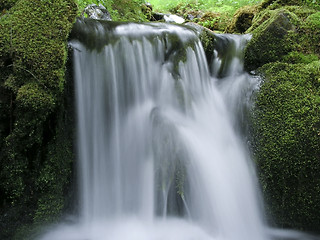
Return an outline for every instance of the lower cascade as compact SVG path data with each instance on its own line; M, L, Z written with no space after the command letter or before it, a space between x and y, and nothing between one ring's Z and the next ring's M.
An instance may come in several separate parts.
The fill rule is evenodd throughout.
M71 44L73 49L74 77L76 86L79 190L79 215L74 223L62 224L49 231L39 239L48 240L261 240L284 238L298 239L298 233L284 233L269 229L264 223L262 206L254 167L247 149L245 116L250 106L250 96L259 85L259 79L251 76L243 71L242 50L250 36L216 35L216 48L209 66L201 43L195 30L177 25L155 24L118 23L89 20L77 20Z

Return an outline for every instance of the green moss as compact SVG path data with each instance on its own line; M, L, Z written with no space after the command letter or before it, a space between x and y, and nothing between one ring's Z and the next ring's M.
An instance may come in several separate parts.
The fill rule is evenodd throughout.
M315 53L319 55L320 55L320 11L309 16L304 23L301 28L300 33L301 31L299 42L300 40L303 49L305 49L305 52L310 53Z
M307 230L319 231L320 191L320 121L319 117L320 111L320 61L315 61L307 65L301 64L271 63L266 65L260 70L264 76L264 82L258 94L253 119L255 132L253 141L256 159L269 214L275 219L278 226L297 228Z
M41 113L50 112L54 110L55 106L55 101L54 97L47 92L36 83L34 82L32 83L26 84L19 88L16 99L17 103L17 106L23 111L24 109L31 110L36 113L41 112Z
M314 61L318 61L319 59L317 55L313 54L305 54L295 51L293 51L288 54L284 56L283 56L282 60L285 62L294 64L301 63L308 64Z
M297 6L285 6L285 10L286 9L291 12L295 13L302 21L305 21L306 18L313 14L317 12L315 9L307 7Z
M202 18L196 19L195 23L196 22L204 27L205 27L211 30L220 31L224 31L226 26L222 26L221 23L221 14L213 12L206 12L200 17Z
M319 45L320 39L320 14L314 9L309 7L305 4L301 4L304 6L282 6L278 9L272 10L268 6L266 9L260 8L260 12L257 13L253 19L252 26L246 31L254 36L248 45L245 51L245 66L248 70L252 70L262 66L264 64L271 62L280 61L284 60L292 63L305 62L315 60L315 56L320 56L320 49ZM311 57L313 59L309 60L305 57L302 55Z
M213 59L213 57L215 46L215 37L213 33L207 30L203 30L200 35L199 37L201 41L203 47L205 51L207 62L208 60L209 67Z
M311 15L307 18L306 23L308 26L309 24L311 28L315 30L319 30L320 28L320 12L317 12Z
M297 27L300 23L299 18L294 14L285 9L281 8L276 10L271 10L270 14L270 18L264 22L258 27L252 31L253 38L248 44L245 50L245 65L246 69L251 70L255 69L267 63L281 60L282 56L286 55L288 53L293 50L292 38L290 34L296 35Z
M264 9L269 8L267 9L273 10L279 8L280 8L283 6L304 6L312 8L319 10L320 8L318 0L264 0L259 4L259 8L262 9Z
M68 153L72 147L66 143L67 137L58 137L57 125L61 130L64 125L59 123L64 118L63 111L63 98L65 91L65 65L67 58L67 39L77 13L77 7L73 0L59 0L55 1L37 0L20 0L0 17L0 69L1 73L0 82L0 92L4 94L0 98L0 113L7 111L6 115L0 117L1 122L0 129L0 192L3 196L3 200L0 204L0 209L6 209L0 220L0 224L17 222L0 234L0 239L4 236L11 236L17 228L17 224L31 224L38 221L52 219L52 215L57 216L64 204L65 189L69 182L66 176L71 170L70 162L72 158ZM10 211L28 216L17 221L14 216L6 213ZM57 181L48 183L44 176L50 176ZM48 190L40 187L47 184ZM65 152L58 152L58 148ZM63 157L69 156L67 160ZM55 189L52 185L57 185Z
M137 0L118 0L113 2L112 7L116 12L117 10L118 16L113 20L122 21L132 21L136 22L147 21L147 16L143 11L143 1Z
M227 30L227 32L232 33L243 33L245 32L251 27L253 18L254 18L257 13L258 9L257 6L244 6L236 11L236 13L234 14L232 22L228 25Z
M61 215L62 211L65 207L65 203L66 195L71 194L67 192L70 185L72 164L74 158L73 153L72 138L70 138L72 131L69 124L66 126L63 121L68 120L63 118L63 111L62 111L56 130L55 138L48 143L47 155L46 160L40 170L38 178L36 180L36 188L40 195L37 204L37 209L34 216L34 221L37 223L49 223L58 219ZM67 126L71 129L66 129Z

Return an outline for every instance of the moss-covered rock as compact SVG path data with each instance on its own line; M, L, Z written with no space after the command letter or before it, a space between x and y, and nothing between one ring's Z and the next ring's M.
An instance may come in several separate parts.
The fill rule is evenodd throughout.
M319 59L317 55L313 54L305 54L300 52L294 51L293 51L288 54L284 56L283 55L282 61L286 62L287 63L295 64L299 63L308 64Z
M292 60L292 58L285 57L292 52L291 57L296 52L300 52L305 55L314 54L320 57L319 50L320 35L319 28L319 12L317 7L313 7L311 2L300 0L293 1L277 0L266 0L255 6L249 8L254 15L251 26L245 31L253 36L245 51L245 68L248 70L254 70L270 62L282 61L286 59ZM242 13L240 8L238 17L237 13L228 29L231 32L242 32L236 26L238 18ZM243 11L245 13L249 11L246 6ZM249 26L249 20L246 25Z
M283 6L308 6L319 10L320 8L319 4L317 0L313 1L314 0L263 0L259 5L261 9L266 9L266 8L270 9L270 10L279 8Z
M77 7L73 0L59 0L55 1L37 0L22 0L16 1L1 1L13 4L4 6L8 9L0 18L0 93L0 122L0 192L3 196L0 205L1 212L0 223L0 228L5 230L0 233L0 239L11 239L13 234L21 225L38 221L49 221L59 215L64 205L65 188L69 185L72 156L68 153L72 151L72 134L68 131L64 131L66 135L61 136L60 131L66 127L67 122L63 101L65 93L65 65L67 58L67 39L77 13ZM26 216L17 219L16 215Z
M236 11L236 13L234 14L232 22L229 24L226 30L226 32L231 33L243 33L247 31L252 25L252 21L256 14L257 14L258 10L257 6L253 5L255 6L245 6Z
M254 121L254 149L261 181L267 204L268 212L276 222L278 226L297 228L306 230L319 231L320 215L319 217L320 207L320 115L320 60L307 64L269 63L259 70L263 72L264 82L258 95L253 117Z
M315 231L319 232L320 217L316 214L320 211L320 163L319 159L320 153L320 120L319 115L320 107L320 62L319 45L320 39L319 16L319 6L312 5L312 1L296 0L292 1L282 0L265 0L258 6L258 11L252 21L252 25L246 32L252 34L252 38L245 51L245 67L249 70L255 70L262 76L264 80L258 93L255 109L252 113L253 119L253 147L265 198L267 202L267 211L277 226Z
M300 32L300 34L297 39L300 44L301 51L302 51L306 53L314 53L318 54L319 57L320 55L320 11L317 12L308 16L301 27L299 34Z
M292 49L292 44L290 44L290 40L289 33L296 32L299 24L299 18L294 14L285 9L278 9L276 10L271 10L269 19L264 22L252 32L253 37L247 46L245 50L245 69L252 70L257 68L267 63L276 61L281 60L282 56L288 54Z

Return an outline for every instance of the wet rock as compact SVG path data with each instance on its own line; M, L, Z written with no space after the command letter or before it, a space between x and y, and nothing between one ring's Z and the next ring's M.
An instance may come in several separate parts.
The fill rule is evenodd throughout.
M152 21L163 21L164 19L165 14L161 13L153 12L152 15Z
M99 4L100 5L93 4L89 4L84 10L82 14L83 17L86 14L88 18L90 18L98 20L103 20L112 21L111 15L110 14L106 8L103 5Z

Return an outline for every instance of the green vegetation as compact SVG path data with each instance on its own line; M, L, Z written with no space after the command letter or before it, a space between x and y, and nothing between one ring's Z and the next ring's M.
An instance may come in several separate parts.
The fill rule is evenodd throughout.
M265 21L261 24L254 30L251 32L255 35L249 43L247 48L245 52L246 66L247 69L252 70L257 68L268 62L273 62L281 60L282 56L288 53L292 50L293 46L290 42L292 38L289 33L294 33L299 23L299 20L297 16L286 9L281 8L274 10L270 10L269 19Z
M285 60L292 61L294 56L297 58L300 54L300 61L303 54L318 54L318 57L320 52L318 43L320 35L319 22L320 17L319 12L312 8L297 6L280 6L280 8L274 9L266 8L257 13L253 19L252 26L246 31L253 34L253 37L248 46L245 53L246 62L245 62L247 70L253 70L267 63L272 62Z
M254 70L263 77L263 82L260 90L257 94L256 104L252 114L252 139L254 155L257 166L266 203L267 212L272 222L281 227L300 229L319 232L320 190L320 120L319 115L320 107L320 54L319 50L320 34L320 23L319 6L316 1L306 1L266 0L255 7L254 15L246 32L253 35L245 51L245 65L248 70ZM239 28L234 25L228 29L240 32Z
M276 220L279 227L291 227L308 230L319 231L320 194L320 107L320 61L315 61L308 64L271 63L263 66L260 70L264 76L265 80L258 95L254 114L255 134L254 149L267 206L268 213Z
M57 218L65 206L65 193L70 183L71 162L73 158L72 153L72 140L70 119L64 106L64 101L66 93L65 66L67 59L67 39L77 13L77 5L71 0L48 1L44 0L31 1L25 0L18 1L2 1L0 6L3 11L0 17L0 90L1 94L0 101L0 192L2 196L0 204L1 217L0 218L0 239L12 239L14 234L25 224L32 224L49 222ZM21 234L26 239L26 234Z
M112 17L113 21L135 21L133 22L140 21L147 21L146 15L143 11L143 6L144 0L75 0L78 6L80 13L82 12L84 8L90 4L95 4L99 5L100 4L104 6L108 10Z
M236 10L243 6L248 5L252 5L257 3L261 1L257 0L240 0L238 1L226 0L173 0L169 1L163 0L150 0L149 2L153 5L155 10L157 11L164 12L170 12L170 10L176 8L174 7L180 6L180 8L184 6L188 6L189 5L191 9L195 10L208 11L219 13L226 13L229 15L233 15Z
M154 11L169 13L173 13L183 17L189 21L197 23L205 27L215 31L224 32L227 26L229 25L233 15L238 9L244 6L254 4L260 2L260 0L247 0L233 1L211 0L207 1L203 0L186 0L164 1L155 0L149 1L153 5Z

